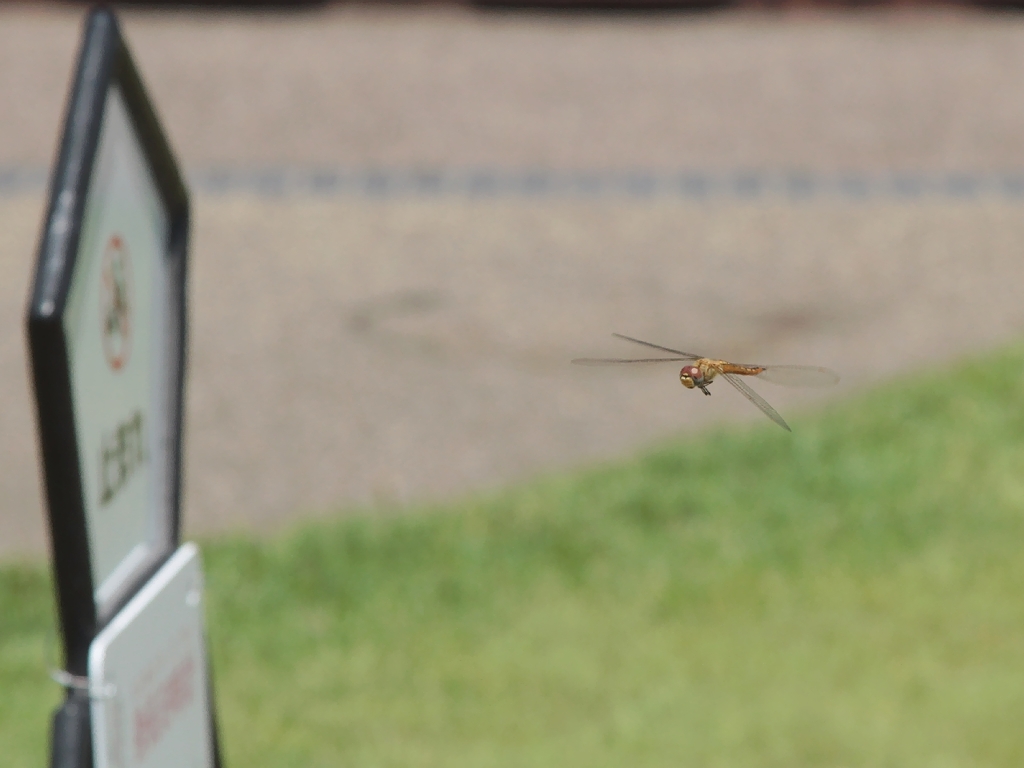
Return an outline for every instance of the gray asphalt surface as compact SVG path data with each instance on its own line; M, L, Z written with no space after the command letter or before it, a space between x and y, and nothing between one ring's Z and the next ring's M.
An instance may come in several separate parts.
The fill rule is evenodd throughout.
M274 531L296 520L362 504L443 499L621 455L649 442L724 420L763 421L762 415L729 390L707 399L681 389L675 369L609 370L569 366L572 356L631 353L610 331L740 360L823 364L841 372L843 384L825 395L758 387L798 430L802 407L1017 337L1023 327L1024 197L999 188L977 194L872 192L859 199L813 191L797 200L775 192L751 195L734 190L697 198L665 192L612 195L403 193L333 189L319 193L197 183L194 203L191 364L188 391L185 519L188 534L228 530ZM954 13L791 15L726 14L642 17L481 14L466 9L335 8L298 14L130 13L123 16L129 40L182 164L199 178L214 168L240 179L253 170L384 169L389 173L490 169L498 178L527 169L600 173L698 171L720 180L737 171L803 173L827 180L854 174L1000 174L1024 171L1024 23L1013 16ZM44 199L38 184L8 180L0 191L0 557L34 556L46 548L21 324ZM0 172L39 173L50 164L82 17L76 8L0 7Z

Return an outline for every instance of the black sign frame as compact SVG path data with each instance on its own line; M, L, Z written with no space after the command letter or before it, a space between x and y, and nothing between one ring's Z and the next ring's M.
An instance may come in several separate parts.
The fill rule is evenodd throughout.
M65 649L65 668L73 677L86 677L89 645L102 627L176 550L180 542L181 441L186 340L186 271L190 218L188 192L112 11L101 7L88 13L51 184L27 318L27 328L36 399L40 447L43 462L58 610ZM172 288L169 328L174 340L168 358L169 384L169 541L162 542L160 551L119 595L115 605L100 616L96 602L83 487L75 427L68 340L63 321L76 260L90 182L111 85L118 88L152 174L170 228L163 256Z

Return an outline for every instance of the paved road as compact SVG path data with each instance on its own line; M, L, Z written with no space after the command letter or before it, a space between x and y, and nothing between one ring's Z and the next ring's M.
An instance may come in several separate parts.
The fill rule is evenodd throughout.
M270 532L298 519L357 505L445 498L627 453L644 443L717 421L764 419L737 396L696 397L680 388L673 372L578 369L566 363L571 356L628 352L608 335L613 330L739 358L829 365L845 375L836 397L898 373L1015 337L1023 327L1024 199L1016 173L1024 170L1024 24L1011 17L955 14L625 17L481 14L455 9L349 9L295 14L128 14L127 33L182 162L196 177L191 364L188 394L186 526L191 534L242 528ZM33 555L45 547L20 323L43 203L37 177L50 161L78 32L77 10L0 9L0 506L0 556ZM557 171L602 180L641 179L609 193L518 184L530 168L549 181ZM461 183L430 190L407 183L419 170L495 180L498 190ZM694 195L670 186L678 171L709 180L716 192ZM817 180L800 196L757 182L789 175ZM763 392L788 417L808 400L764 385ZM881 180L862 195L834 194L850 176ZM897 178L941 180L933 188L889 182ZM276 185L279 172L300 183Z

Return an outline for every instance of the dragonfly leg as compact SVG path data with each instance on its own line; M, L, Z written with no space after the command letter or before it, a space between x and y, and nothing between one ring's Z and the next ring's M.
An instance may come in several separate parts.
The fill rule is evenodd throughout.
M706 385L699 385L699 387L703 393L707 396L710 396L711 394Z

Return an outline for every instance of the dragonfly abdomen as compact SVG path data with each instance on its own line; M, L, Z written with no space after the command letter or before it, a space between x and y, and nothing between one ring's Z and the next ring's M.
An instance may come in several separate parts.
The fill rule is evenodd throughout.
M734 364L722 361L715 361L719 370L723 373L728 373L747 376L755 376L765 371L765 367L761 366Z

